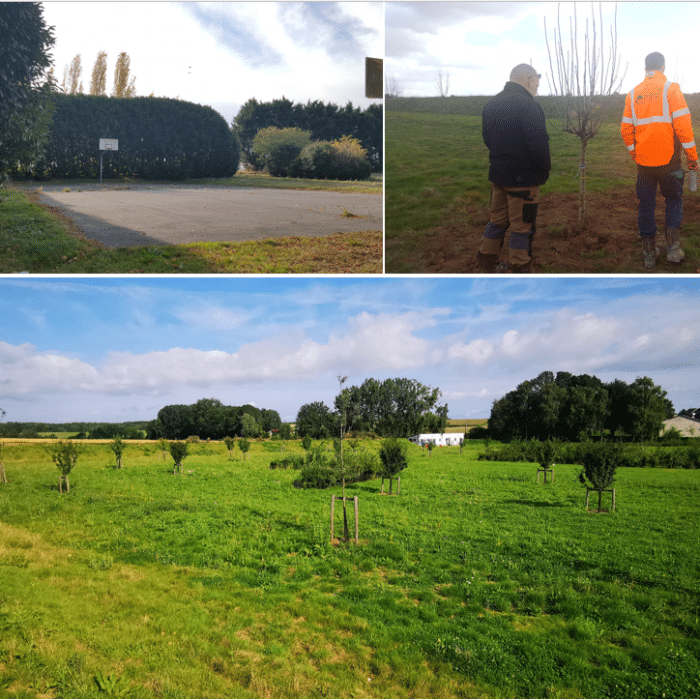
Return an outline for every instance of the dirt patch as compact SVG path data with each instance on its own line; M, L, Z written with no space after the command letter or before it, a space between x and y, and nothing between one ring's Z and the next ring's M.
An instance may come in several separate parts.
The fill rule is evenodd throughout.
M550 193L542 195L538 212L537 231L533 243L533 272L538 273L569 273L644 272L637 222L638 201L632 188L586 194L586 223L581 227L578 222L579 193L566 194ZM489 207L479 203L461 201L444 223L432 229L411 257L418 273L480 273L476 257L483 231L490 217ZM684 213L681 245L687 242L687 232L692 224L700 224L700 197L686 194L684 198ZM656 272L697 273L697 264L689 260L677 266L667 263L663 253L657 262ZM663 231L664 199L657 194L656 219L659 232ZM507 236L498 260L507 260Z

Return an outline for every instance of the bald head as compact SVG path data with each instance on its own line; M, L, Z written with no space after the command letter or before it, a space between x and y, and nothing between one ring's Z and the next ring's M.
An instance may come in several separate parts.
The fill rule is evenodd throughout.
M539 76L532 66L525 64L519 64L512 69L509 80L527 89L533 96L537 93L537 89L539 85Z

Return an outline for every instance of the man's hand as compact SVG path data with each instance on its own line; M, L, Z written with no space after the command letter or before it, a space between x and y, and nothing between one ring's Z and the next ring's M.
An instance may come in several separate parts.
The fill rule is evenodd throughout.
M698 171L699 169L698 162L699 161L696 160L692 161L688 161L688 168L691 170Z

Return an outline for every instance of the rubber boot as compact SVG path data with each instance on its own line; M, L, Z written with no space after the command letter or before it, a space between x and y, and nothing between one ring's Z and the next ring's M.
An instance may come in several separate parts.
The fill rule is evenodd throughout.
M654 236L645 236L641 238L645 269L649 270L655 268L656 262L659 252L656 246Z
M681 263L685 258L685 252L680 248L680 244L679 240L680 236L680 228L667 228L665 233L667 254L667 261L676 264Z

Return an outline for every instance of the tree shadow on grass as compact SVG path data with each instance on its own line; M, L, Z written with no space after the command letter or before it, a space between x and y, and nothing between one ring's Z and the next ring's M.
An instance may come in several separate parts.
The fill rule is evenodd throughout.
M552 508L553 507L560 508L569 507L569 504L565 503L554 503L546 501L538 501L518 499L512 499L504 502L509 504L526 506L531 507L548 507Z

